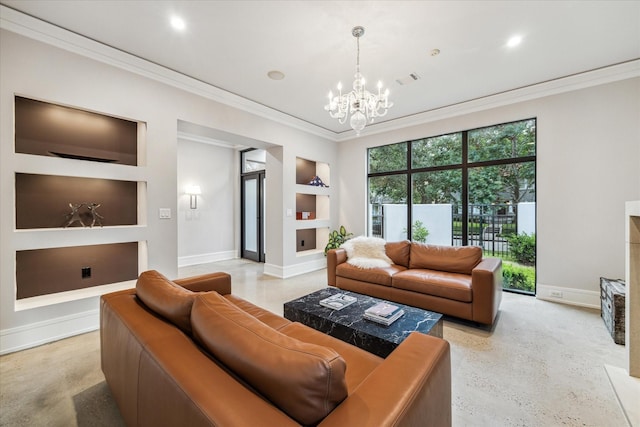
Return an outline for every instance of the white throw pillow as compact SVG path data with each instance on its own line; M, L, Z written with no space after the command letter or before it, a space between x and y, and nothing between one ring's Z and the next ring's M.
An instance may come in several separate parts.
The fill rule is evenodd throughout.
M386 241L380 238L374 237L359 236L345 242L340 246L346 250L348 259L347 263L363 269L380 268L388 267L392 264L392 260L386 255L385 248Z

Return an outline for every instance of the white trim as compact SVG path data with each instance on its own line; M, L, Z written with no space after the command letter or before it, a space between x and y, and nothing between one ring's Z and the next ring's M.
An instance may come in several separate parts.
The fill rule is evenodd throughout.
M196 135L180 131L178 131L177 136L178 140L182 140L192 142L203 143L229 149L242 150L251 147L246 145L241 145L231 142L219 140L200 135Z
M0 355L15 352L73 336L93 331L99 329L99 309L79 313L55 318L18 327L2 330L0 330Z
M590 291L581 289L564 287L559 286L545 285L538 283L536 287L536 298L543 300L596 309L600 310L601 306L600 299L600 291ZM554 292L560 292L561 297L555 296Z
M276 265L274 264L264 263L263 270L263 274L269 276L275 277L280 279L284 278L284 270L283 266Z
M42 295L16 300L14 306L16 312L68 302L95 297L109 293L132 288L136 286L136 279L127 281L110 284L101 285L85 288Z
M323 258L318 259L302 263L295 264L287 266L282 266L264 263L263 274L282 279L287 279L296 276L326 268L326 259Z
M0 4L0 28L4 29L107 64L238 109L246 112L333 141L343 141L355 138L355 132L351 130L337 133L302 120L182 74L45 22ZM629 61L504 92L475 99L417 114L367 126L366 135L373 135L512 104L640 76L640 59Z
M178 266L179 268L193 265L209 263L228 260L236 259L238 258L238 254L236 250L229 250L231 251L226 251L187 256L179 257L178 260Z

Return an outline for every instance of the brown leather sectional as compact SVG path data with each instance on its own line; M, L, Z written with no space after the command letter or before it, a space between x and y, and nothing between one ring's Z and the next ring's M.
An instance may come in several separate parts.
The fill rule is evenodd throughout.
M386 255L394 262L390 267L367 269L356 267L348 263L346 250L341 248L328 251L327 256L328 284L339 288L444 314L492 326L498 312L502 295L502 260L498 258L483 258L481 247L459 247L422 244L406 240L398 242L386 242L385 247Z
M450 349L447 341L415 332L385 359L295 322L290 321L232 295L230 276L224 272L171 281L155 271L141 273L135 288L101 296L101 363L105 377L126 424L130 426L298 426L302 425L333 426L451 426L451 380Z

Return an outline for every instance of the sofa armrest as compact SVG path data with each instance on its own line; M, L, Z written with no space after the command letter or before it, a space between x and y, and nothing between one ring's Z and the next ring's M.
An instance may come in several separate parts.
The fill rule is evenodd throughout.
M327 271L328 285L336 287L336 269L338 265L347 261L347 257L346 250L341 248L332 249L327 252Z
M222 295L231 294L231 278L228 273L216 272L191 277L173 280L173 282L191 291L198 292L215 291Z
M472 271L473 315L473 320L480 323L491 325L496 317L501 302L502 294L503 279L502 272L502 260L499 258L484 258Z
M451 393L451 364L449 343L442 339L415 332L404 341L330 414L320 423L317 427L358 426L363 427L406 426L452 426Z

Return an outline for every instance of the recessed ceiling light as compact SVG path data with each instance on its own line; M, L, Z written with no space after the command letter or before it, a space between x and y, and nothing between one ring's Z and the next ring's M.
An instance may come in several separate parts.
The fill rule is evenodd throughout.
M284 79L285 75L283 72L276 70L272 70L267 73L268 77L273 80L280 80Z
M522 37L518 35L512 37L508 40L507 45L509 47L515 47L519 45L522 41Z
M181 18L177 16L173 15L170 19L171 26L175 29L179 31L185 30L186 26L185 21Z
M432 49L430 52L430 56L436 56L440 54L440 49L439 49L435 48L437 49Z

